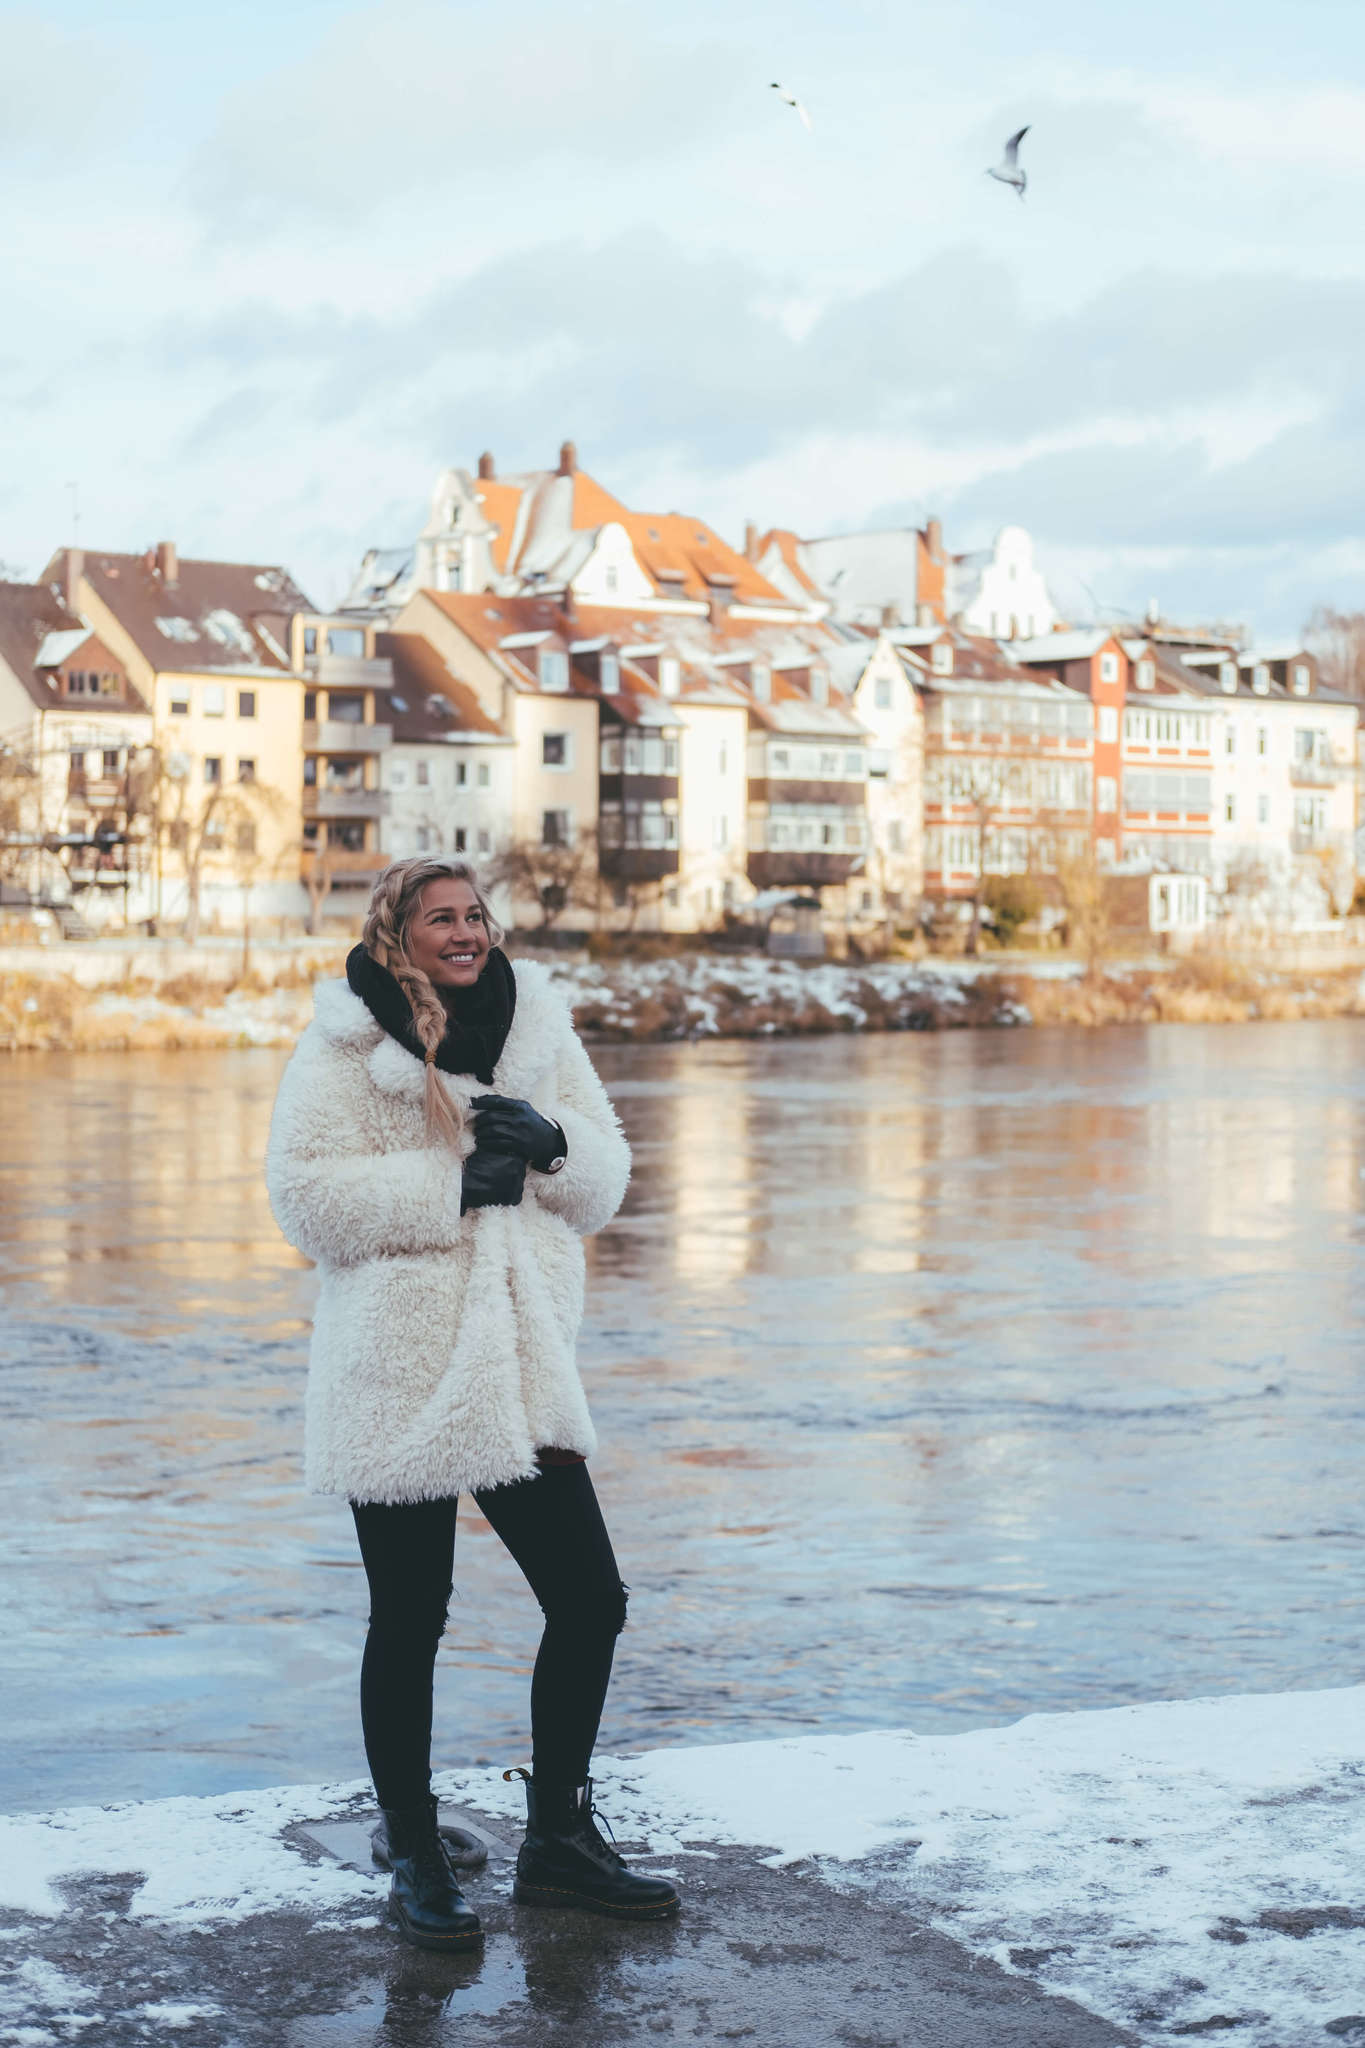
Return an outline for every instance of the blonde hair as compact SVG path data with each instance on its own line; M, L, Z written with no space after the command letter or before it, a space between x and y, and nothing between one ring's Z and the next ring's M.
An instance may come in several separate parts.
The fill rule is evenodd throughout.
M420 856L391 862L375 883L362 932L362 943L369 956L393 975L406 996L412 1012L415 1032L425 1054L425 1116L429 1139L458 1146L465 1122L443 1085L435 1061L448 1026L447 1013L433 982L412 960L407 949L408 934L425 886L434 880L460 880L471 887L493 944L499 944L505 935L491 911L472 865L458 858Z

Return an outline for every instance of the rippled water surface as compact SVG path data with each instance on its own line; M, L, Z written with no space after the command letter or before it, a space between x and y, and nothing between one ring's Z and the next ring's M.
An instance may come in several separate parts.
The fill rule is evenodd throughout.
M1365 1186L1365 1025L1348 1021L598 1049L636 1151L625 1213L593 1246L582 1357L604 1447L593 1465L633 1601L602 1736L609 1748L748 1737L820 1726L967 1727L1053 1709L1202 1693L1355 1683L1363 1660L1359 1211ZM367 1602L347 1508L303 1494L298 1459L311 1270L277 1236L260 1181L260 1158L282 1054L28 1056L0 1066L4 1627L2 1807L220 1789L363 1772L354 1694ZM437 1762L520 1761L538 1612L493 1536L468 1509L457 1544L457 1598L438 1673Z

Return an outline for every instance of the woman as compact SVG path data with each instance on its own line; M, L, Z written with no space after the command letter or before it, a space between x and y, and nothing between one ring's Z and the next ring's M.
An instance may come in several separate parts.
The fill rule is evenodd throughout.
M420 858L394 862L379 879L345 978L317 986L315 1015L284 1072L272 1122L266 1169L272 1206L284 1235L321 1269L306 1400L305 1471L310 1490L349 1499L369 1585L370 1617L361 1675L361 1723L392 1864L390 1911L404 1937L422 1947L464 1947L481 1937L437 1824L430 1766L433 1669L450 1597L458 1494L468 1490L525 1575L546 1616L531 1687L532 1767L513 1897L520 1902L655 1919L678 1911L671 1883L632 1874L595 1827L589 1763L627 1600L585 1462L597 1443L573 1356L585 1285L581 1238L605 1226L622 1202L631 1161L617 1118L544 966L508 960L473 869L462 861Z

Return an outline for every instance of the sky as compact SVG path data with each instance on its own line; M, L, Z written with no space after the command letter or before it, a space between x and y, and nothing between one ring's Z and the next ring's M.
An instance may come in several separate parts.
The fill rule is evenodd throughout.
M502 472L552 465L566 436L598 480L636 508L700 514L737 542L747 519L816 535L941 517L950 548L976 548L1007 522L1028 526L1059 605L1073 618L1159 606L1169 618L1239 620L1260 636L1295 634L1316 602L1365 610L1365 11L1356 0L1080 0L733 4L613 0L566 5L242 0L216 13L155 0L52 0L40 10L0 8L0 565L30 577L76 532L87 546L129 550L173 538L184 554L284 563L320 606L339 600L365 548L412 538L438 469L492 451ZM1008 133L1025 123L1026 200L983 175ZM769 89L776 78L810 107L813 133Z

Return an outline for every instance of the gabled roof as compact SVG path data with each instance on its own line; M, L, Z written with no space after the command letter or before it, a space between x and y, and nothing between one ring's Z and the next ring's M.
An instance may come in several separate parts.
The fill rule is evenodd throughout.
M436 649L419 634L379 633L375 641L376 656L391 660L394 687L387 701L387 720L393 727L395 742L450 741L468 737L491 741L506 738L500 726L485 713L472 689L451 671Z
M772 528L757 541L752 558L760 567L775 554L778 562L770 572L770 580L776 581L777 574L784 573L795 588L794 593L822 603L825 595L804 561L804 544L793 530Z
M80 649L97 639L90 627L68 608L59 590L48 583L29 584L0 582L0 657L14 673L35 705L44 708L66 702L56 687L51 673ZM131 708L145 708L125 675L125 696L118 700L81 699L82 712L126 712ZM122 674L123 665L101 646L100 663L113 662Z
M285 570L275 566L180 559L173 582L166 582L158 569L155 549L143 555L85 551L83 559L84 578L122 625L149 664L158 671L241 670L290 671L280 628L292 613L315 609ZM65 585L68 550L60 550L49 564L44 576Z

